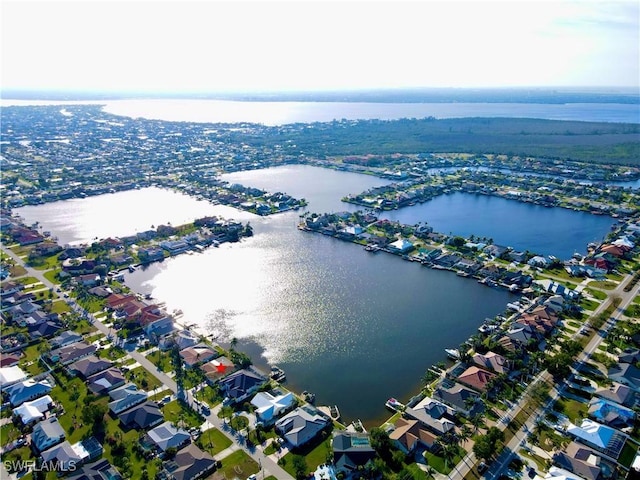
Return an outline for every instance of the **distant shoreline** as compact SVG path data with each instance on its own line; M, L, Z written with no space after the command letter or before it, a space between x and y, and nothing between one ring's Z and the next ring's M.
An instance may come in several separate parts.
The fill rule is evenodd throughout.
M172 99L195 100L221 100L251 102L324 102L375 103L511 103L534 104L598 103L621 104L640 104L640 92L637 87L515 87L513 88L413 88L322 91L256 92L86 92L7 90L0 93L0 97L4 100L57 101L83 101L98 102L118 100L167 100Z

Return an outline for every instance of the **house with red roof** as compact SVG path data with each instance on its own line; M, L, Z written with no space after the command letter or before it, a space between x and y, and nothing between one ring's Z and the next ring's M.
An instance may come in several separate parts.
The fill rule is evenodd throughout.
M461 374L457 377L457 381L466 385L479 392L485 392L488 388L490 381L498 376L496 374L475 366L472 366L468 368Z

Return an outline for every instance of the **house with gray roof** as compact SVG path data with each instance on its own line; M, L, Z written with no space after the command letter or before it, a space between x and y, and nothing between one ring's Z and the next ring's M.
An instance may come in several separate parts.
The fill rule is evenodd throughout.
M636 392L625 385L615 382L611 383L613 384L597 389L594 395L606 399L627 407L632 408L638 404L638 396Z
M65 439L65 433L62 427L59 423L57 417L51 417L40 422L35 426L31 435L31 445L39 452L46 450L55 445L61 442Z
M111 412L117 414L126 410L147 400L147 393L142 391L138 390L136 385L130 383L116 389L110 391L109 395L112 400L108 405Z
M333 462L337 470L348 474L367 464L375 458L376 454L370 443L369 436L367 433L363 433L343 431L335 432L332 440Z
M65 472L74 471L82 463L83 459L81 455L67 440L42 452L41 455L43 462L47 464L56 465L56 471Z
M436 388L432 397L450 406L461 414L467 417L471 417L481 412L484 407L479 394L473 390L458 383L448 381L444 381Z
M81 341L84 338L80 334L73 331L65 331L50 340L50 345L54 348L58 348L74 343Z
M553 459L553 463L559 467L575 474L586 480L601 480L603 477L603 469L606 464L600 454L594 450L574 442L572 442L562 450L554 454ZM614 467L609 471L615 471ZM608 465L607 468L612 468Z
M239 403L248 398L262 386L267 380L251 370L243 369L229 375L219 382L223 394L233 403Z
M178 450L183 446L191 442L191 437L187 431L180 428L176 428L171 422L167 421L147 432L147 437L157 448L163 452L170 448L174 448Z
M101 359L94 355L90 355L69 365L69 369L79 375L81 378L86 379L90 376L107 369L114 365L113 363L107 360Z
M97 395L100 395L119 387L125 384L126 380L122 372L117 367L113 367L91 376L87 380L87 385L90 391Z
M110 464L107 459L103 459L96 462L84 465L73 474L67 477L68 480L123 480L123 478L114 466Z
M63 365L67 365L94 353L98 348L94 345L90 345L82 341L81 341L50 351L49 356L52 362L58 362Z
M275 424L275 429L288 443L294 447L298 447L306 443L312 439L330 423L329 418L314 408L307 405L296 409L278 420Z
M117 416L125 427L139 430L154 427L164 420L163 414L156 403L148 401L144 403L122 412Z
M179 452L178 452L172 461L164 462L164 467L168 475L171 480L195 480L206 477L212 473L215 469L216 461L209 453L203 451L194 444L190 444Z
M455 428L455 424L452 420L455 414L454 409L430 397L426 397L413 407L407 407L404 414L409 417L417 420L424 426L438 434L443 434L453 430Z
M635 365L627 363L624 363L615 365L608 370L608 378L613 381L627 386L636 392L640 392L640 370Z

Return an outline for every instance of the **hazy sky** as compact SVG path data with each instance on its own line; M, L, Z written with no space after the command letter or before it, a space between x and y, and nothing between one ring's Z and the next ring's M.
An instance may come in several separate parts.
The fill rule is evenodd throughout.
M3 89L190 91L257 90L287 90L429 86L438 87L535 86L552 85L639 86L640 38L638 1L517 1L365 1L299 0L294 2L254 1L107 1L87 0L67 2L22 0L2 2L1 80Z

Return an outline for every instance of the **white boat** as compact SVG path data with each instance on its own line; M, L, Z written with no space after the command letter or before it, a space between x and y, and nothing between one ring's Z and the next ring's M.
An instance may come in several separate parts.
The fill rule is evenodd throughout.
M460 353L458 349L445 349L445 353L446 353L448 357L454 360L458 360L460 357Z
M395 398L391 397L392 398L389 398L385 404L385 406L391 410L396 411L400 411L404 409L405 405L401 403L397 400Z

